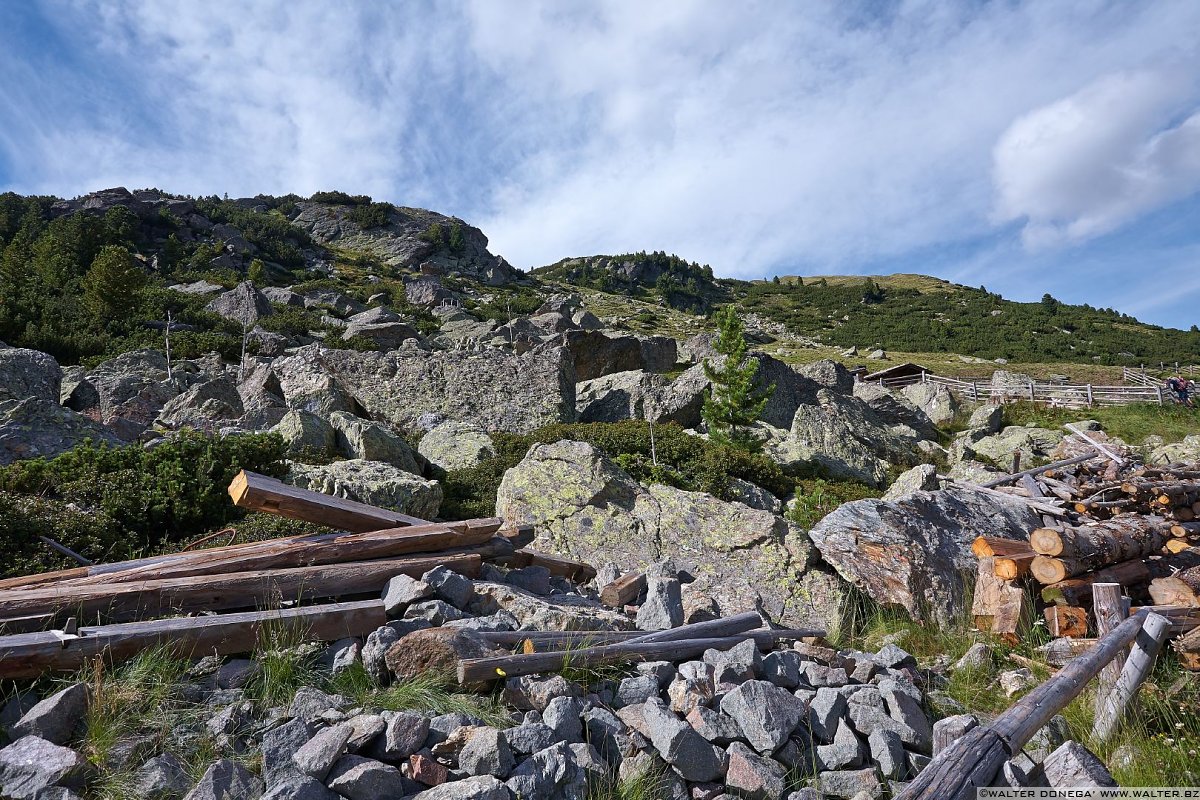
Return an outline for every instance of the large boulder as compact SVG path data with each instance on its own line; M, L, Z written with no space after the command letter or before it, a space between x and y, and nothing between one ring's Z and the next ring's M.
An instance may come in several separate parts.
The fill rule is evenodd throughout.
M1021 451L1023 465L1029 465L1034 459L1048 459L1064 438L1064 434L1058 431L1034 427L1016 426L1008 426L998 433L981 438L966 446L965 452L972 457L981 456L1004 468L1010 466L1014 451Z
M393 510L423 519L432 519L436 516L442 500L442 486L436 481L429 481L386 463L353 459L325 465L293 464L288 481L296 486Z
M940 491L916 493L894 502L872 499L847 502L821 520L808 534L825 561L881 605L902 607L915 618L950 625L961 619L967 610L968 584L978 565L971 551L972 540L981 535L1021 539L1041 524L1040 516L1019 500L957 487Z
M94 414L115 433L127 441L135 439L156 420L165 405L185 388L184 378L187 374L179 370L169 379L165 355L158 350L144 349L127 352L100 364L87 374L87 380L95 389L100 404ZM80 408L76 410L89 412L89 416L93 415L91 408Z
M937 425L943 425L951 423L954 419L959 409L959 403L944 385L932 383L916 383L905 387L900 391L904 396L919 408Z
M41 457L51 458L89 440L96 444L122 444L121 440L104 426L70 409L48 400L31 397L23 400L0 400L0 466L19 460Z
M334 352L315 344L298 349L294 354L275 359L270 366L288 407L328 418L333 412L340 411L356 412L357 408L349 394L336 380L327 359Z
M652 372L666 372L674 367L677 357L677 345L674 339L660 336L640 337L629 335L613 335L600 331L571 330L564 334L565 344L572 357L577 380L586 381L613 373L634 370L644 370Z
M860 481L879 488L886 485L892 463L909 464L915 459L916 432L905 426L886 426L865 402L856 397L837 394L827 388L818 389L816 404L799 406L786 439L768 444L768 451L772 458L791 467L814 467L830 477Z
M24 400L31 398L59 403L62 378L62 372L56 360L52 356L36 350L4 347L0 349L0 399Z
M244 410L238 388L234 381L225 377L197 384L166 403L155 422L157 426L173 429L188 427L199 430L214 431L243 415Z
M640 370L633 370L611 374L578 384L576 388L576 406L578 422L615 422L624 420L653 418L657 420L659 408L663 405L660 400L669 382L661 375Z
M254 287L253 282L245 281L233 289L223 293L210 302L206 309L238 324L247 329L252 328L260 318L271 315L273 310L270 300Z
M411 339L421 341L421 336L415 327L407 322L397 321L370 323L353 322L344 329L342 338L345 342L354 339L365 340L379 350L394 350L400 348L404 342Z
M301 460L318 456L325 457L331 456L336 448L336 434L331 424L323 418L305 411L293 409L288 411L270 431L282 437L289 457Z
M818 392L825 384L803 374L781 361L762 353L753 353L749 356L758 362L755 378L755 386L760 389L775 386L760 416L761 421L776 428L786 429L791 425L798 409L803 405L815 403ZM711 386L704 369L704 362L686 370L674 380L664 393L661 418L675 421L686 428L700 425L703 400ZM834 362L817 362L806 367L824 381L828 381L833 389L847 393L851 392L852 380L842 380L838 370L841 365L828 366ZM710 365L717 368L723 367L724 357L719 355L707 360Z
M519 355L495 349L479 352L406 349L387 353L368 353L348 351L323 351L321 361L329 380L351 395L367 416L403 428L411 427L418 417L429 412L440 413L449 418L473 422L486 430L526 433L548 424L575 420L575 380L568 352L564 348L545 345Z
M496 455L495 446L492 439L484 430L470 423L451 420L439 424L432 428L423 436L418 445L418 452L431 463L447 471L470 468Z
M422 471L418 458L406 441L387 426L382 423L362 419L346 412L338 411L330 415L329 422L335 433L337 447L346 458L384 462L419 476Z
M1034 381L1030 375L1002 370L995 370L992 375L990 387L990 394L993 401L1003 402L1004 398L1029 399L1029 386Z
M535 524L539 539L536 548L592 563L612 562L625 570L645 570L650 564L669 559L676 568L696 578L689 590L712 596L723 615L760 607L774 619L789 624L827 623L838 607L838 586L831 576L812 567L810 546L799 527L779 516L738 503L727 503L705 493L685 491L658 484L643 486L586 442L561 441L534 446L520 464L506 472L497 494L497 515L514 524Z
M857 382L853 388L853 395L867 404L879 419L890 425L901 424L909 426L925 437L930 438L936 437L936 425L924 410L906 395L894 392L875 382Z
M1200 461L1200 434L1194 434L1186 437L1180 442L1165 444L1153 448L1148 457L1147 462L1153 464L1173 464Z

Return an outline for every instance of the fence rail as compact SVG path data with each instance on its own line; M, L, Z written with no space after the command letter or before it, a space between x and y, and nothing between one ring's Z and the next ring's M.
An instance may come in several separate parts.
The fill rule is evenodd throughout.
M1130 370L1138 378L1135 382L1129 375L1124 376L1127 385L1070 384L1055 382L1030 382L993 385L991 378L957 379L928 373L878 381L884 387L894 389L917 383L930 383L945 386L951 393L974 402L1001 402L1021 400L1068 408L1124 405L1134 403L1155 403L1162 405L1170 399L1159 381Z

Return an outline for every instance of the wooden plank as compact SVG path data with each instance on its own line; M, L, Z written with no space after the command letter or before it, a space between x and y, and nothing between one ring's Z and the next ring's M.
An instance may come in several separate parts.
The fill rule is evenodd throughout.
M63 642L51 632L29 633L0 637L0 678L11 679L37 677L48 671L74 671L100 656L110 663L119 664L145 649L166 644L182 657L196 657L211 654L223 655L254 652L264 626L295 626L311 641L334 641L341 638L365 636L387 622L380 599L277 610L135 622L124 624L79 628L79 638Z
M619 609L632 602L646 589L647 581L645 574L638 572L629 572L602 588L599 593L600 601L610 607Z
M1094 741L1107 742L1116 732L1126 711L1138 689L1148 676L1154 665L1158 653L1168 634L1170 625L1166 617L1151 612L1145 618L1144 623L1133 644L1132 649L1116 682L1103 703L1098 702L1092 735Z
M352 532L364 532L400 526L430 524L412 516L358 502L288 485L274 478L243 470L231 482L228 491L235 505L247 509L314 523Z
M765 630L749 632L730 637L649 642L626 642L567 651L553 651L541 653L527 653L460 661L458 665L458 679L461 684L477 685L508 677L559 671L567 663L579 666L593 666L612 663L630 663L659 660L681 660L698 656L708 649L727 650L746 640L755 640L761 649L771 649L779 640L793 640L826 635L822 630Z
M1097 636L1102 639L1118 626L1126 617L1122 588L1118 583L1095 583L1093 587L1093 608L1096 624ZM1102 706L1108 693L1115 684L1124 665L1124 653L1119 651L1101 671L1097 687L1096 702L1097 707Z
M417 577L438 566L445 566L469 577L477 577L482 561L479 554L436 555L306 567L71 587L54 587L0 592L0 606L6 615L60 614L69 612L85 619L100 613L114 620L127 620L152 615L262 607L322 598L380 592L390 578L401 574Z
M1052 605L1045 608L1043 612L1050 635L1057 638L1062 637L1069 637L1082 638L1088 635L1088 613L1086 609L1077 607Z

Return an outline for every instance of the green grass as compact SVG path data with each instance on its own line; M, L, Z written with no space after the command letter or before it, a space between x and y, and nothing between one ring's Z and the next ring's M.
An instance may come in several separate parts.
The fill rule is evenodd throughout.
M304 645L309 639L306 629L293 625L267 623L260 628L257 657L259 671L246 687L246 695L265 708L288 705L301 687L318 684L322 678L317 666L318 651Z
M669 795L669 786L664 768L651 768L619 781L613 778L605 781L593 782L590 786L584 800L661 800Z
M1022 401L1004 406L1005 423L1011 425L1033 425L1055 429L1067 423L1090 419L1098 421L1109 435L1118 437L1131 444L1140 444L1149 435L1160 435L1168 442L1181 440L1187 435L1200 433L1200 411L1177 405L1137 404L1087 409L1055 409Z
M839 481L814 478L800 480L796 485L796 502L788 514L788 518L807 530L811 528L824 517L846 502L880 496L880 491L854 481Z
M353 704L368 708L393 711L416 711L436 714L461 713L484 720L487 724L499 727L506 727L511 724L511 716L498 697L480 695L456 691L456 683L452 675L428 672L412 679L397 681L387 686L380 686L359 662L332 679L328 685L329 689L350 698Z

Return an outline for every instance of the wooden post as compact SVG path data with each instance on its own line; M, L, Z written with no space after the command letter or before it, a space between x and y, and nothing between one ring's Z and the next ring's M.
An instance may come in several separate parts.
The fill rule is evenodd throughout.
M1092 384L1088 383L1086 387L1087 391L1087 402L1089 409L1093 404L1093 397Z
M971 396L973 402L978 402L978 391L976 382L973 381L971 384Z
M1161 387L1156 387L1158 405L1162 406L1164 403L1164 398L1163 391Z
M1036 398L1035 393L1035 386L1032 380L1029 383L1029 398L1031 402L1035 402Z
M1095 583L1093 587L1093 608L1098 637L1103 638L1118 626L1124 618L1124 608L1121 585L1116 583ZM1122 650L1101 671L1097 687L1096 704L1097 709L1103 708L1107 696L1117 681L1124 666L1124 654Z
M1021 451L1017 449L1013 451L1012 458L1012 467L1011 472L1016 473L1020 472L1021 456Z
M1097 711L1092 736L1095 741L1107 742L1117 730L1124 714L1141 684L1150 673L1158 653L1169 632L1170 624L1166 617L1150 612L1135 640L1133 648L1117 681L1103 704L1097 702Z

